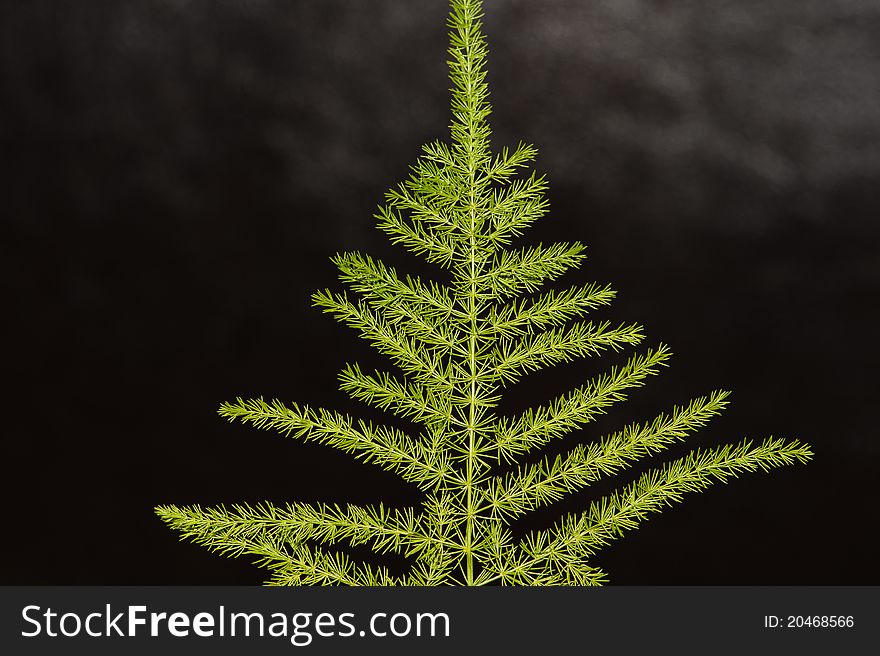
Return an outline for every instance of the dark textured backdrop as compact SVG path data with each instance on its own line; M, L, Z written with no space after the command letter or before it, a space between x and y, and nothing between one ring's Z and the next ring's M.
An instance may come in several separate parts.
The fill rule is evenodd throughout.
M445 3L441 0L92 0L85 2L25 0L0 2L0 208L3 220L0 260L3 301L3 473L6 484L0 583L257 583L263 574L243 560L227 560L182 543L151 514L156 503L310 500L417 503L419 495L392 476L333 451L223 422L214 414L221 400L258 394L362 412L336 390L336 372L346 360L381 363L353 333L309 307L310 292L336 283L328 255L354 247L407 264L372 226L371 212L427 140L446 136ZM595 435L720 386L735 390L731 409L691 443L703 445L771 434L798 437L815 445L814 463L714 488L657 517L596 557L615 583L757 583L880 584L874 538L878 504L877 330L880 254L880 6L876 0L487 0L496 144L535 142L551 185L552 214L529 235L533 239L579 239L591 245L584 277L613 283L621 297L607 317L642 321L652 342L666 341L677 354L670 368L585 435ZM599 362L583 362L531 377L504 402L508 412L542 401L600 369ZM605 487L565 506L575 510Z

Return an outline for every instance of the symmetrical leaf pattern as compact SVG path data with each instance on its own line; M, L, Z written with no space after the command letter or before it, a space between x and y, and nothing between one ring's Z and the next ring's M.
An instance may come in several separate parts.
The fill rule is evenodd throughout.
M182 536L223 554L253 556L271 572L270 585L596 585L607 578L591 561L596 551L681 497L738 474L806 461L813 455L807 445L777 439L699 450L643 474L634 482L592 503L586 511L564 517L553 527L516 540L509 526L514 519L574 493L682 440L725 408L727 392L713 392L646 423L633 423L605 437L575 446L563 455L524 462L523 457L585 427L666 365L671 352L663 345L635 353L623 364L548 402L515 416L500 416L496 409L503 390L532 372L576 359L639 346L643 339L642 327L587 318L615 298L612 289L598 283L557 291L546 286L583 262L585 247L577 242L514 247L512 243L547 212L545 178L522 172L537 154L530 144L492 154L480 0L451 0L449 61L452 99L451 142L425 145L407 180L390 191L376 216L379 228L394 242L449 271L449 285L399 274L393 267L357 251L332 258L347 292L318 291L313 303L357 331L392 362L397 371L364 371L354 363L340 373L340 388L353 398L422 426L418 435L358 420L330 410L260 398L224 403L219 414L297 439L329 445L396 474L423 490L425 501L418 509L291 503L282 508L268 503L213 508L161 505L156 513ZM411 558L414 565L403 577L347 558L338 546L365 545L379 553L392 551Z

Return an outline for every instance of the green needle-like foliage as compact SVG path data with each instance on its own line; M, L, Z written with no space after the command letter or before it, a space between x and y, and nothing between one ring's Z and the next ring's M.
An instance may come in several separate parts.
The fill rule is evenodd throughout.
M326 290L313 295L314 304L356 330L396 365L398 372L365 372L356 364L346 366L340 376L341 389L350 396L423 427L418 435L352 418L330 410L259 398L222 404L220 415L301 440L323 443L397 474L424 491L422 507L401 509L293 503L281 508L267 503L216 508L159 506L156 513L183 536L222 554L253 556L273 573L269 584L290 585L514 585L602 584L607 577L591 563L596 551L685 495L737 475L810 460L809 445L777 439L699 450L657 468L552 527L515 540L509 522L618 472L681 441L725 408L727 392L713 392L646 423L634 423L595 441L579 444L563 455L524 462L521 458L588 425L666 364L671 352L664 345L649 349L563 395L515 417L497 415L501 391L529 373L560 363L639 345L643 338L642 327L584 318L614 299L611 288L593 284L558 291L544 287L584 260L584 246L576 242L512 247L512 242L547 211L545 178L522 172L537 154L529 144L495 154L490 151L489 103L485 72L486 51L479 0L451 0L449 62L452 98L451 143L426 144L408 179L392 190L376 216L379 228L398 244L449 271L451 283L443 285L399 273L393 268L363 253L345 253L332 258L351 294ZM412 558L413 566L405 576L393 576L385 569L352 561L339 550L346 545L365 545L378 553L393 552Z

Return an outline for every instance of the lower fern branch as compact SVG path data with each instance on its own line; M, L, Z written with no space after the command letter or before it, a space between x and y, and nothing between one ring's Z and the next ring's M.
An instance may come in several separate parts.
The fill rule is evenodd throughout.
M259 548L268 540L281 545L298 545L307 541L328 544L368 545L375 553L395 552L406 557L417 557L428 549L444 544L442 537L430 535L424 531L422 518L415 515L413 509L397 510L382 506L374 507L296 504L280 507L267 503L261 503L254 507L238 504L228 508L221 506L212 508L165 506L156 507L157 514L172 528L180 532L182 539L188 539L213 551L232 556L247 553L260 556Z
M334 585L359 586L394 586L403 584L403 579L390 575L387 569L354 562L343 553L329 553L310 545L293 545L289 547L270 543L262 546L265 555L261 565L273 570L273 575L265 584L273 586L329 586Z
M567 561L557 558L534 559L521 548L516 548L507 552L501 560L492 562L487 566L486 575L480 583L484 585L491 584L522 586L569 586L573 585L584 586L600 586L608 583L608 577L602 570L588 565L584 557Z
M634 529L652 513L661 511L667 506L682 500L685 493L702 491L713 483L722 482L743 472L766 471L772 468L809 461L813 455L810 447L797 442L771 438L754 448L749 441L691 453L660 468L647 472L634 482L621 490L592 503L584 514L568 516L552 529L532 534L523 544L527 557L526 564L549 563L561 558L566 561L588 557L629 530Z

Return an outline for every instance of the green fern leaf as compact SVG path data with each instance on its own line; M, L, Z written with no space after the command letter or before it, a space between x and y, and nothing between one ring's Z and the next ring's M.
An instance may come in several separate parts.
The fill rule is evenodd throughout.
M511 418L495 412L504 389L536 370L641 344L643 327L586 318L615 298L609 286L592 284L559 290L544 287L584 261L584 246L576 242L511 248L511 243L547 212L546 181L538 174L520 175L537 154L527 143L491 154L486 56L480 0L451 0L449 62L452 102L451 143L426 144L408 179L388 192L376 216L379 228L394 242L451 272L446 286L407 275L367 255L355 252L332 257L347 292L317 291L313 304L356 330L401 371L365 373L356 362L340 371L340 388L351 397L423 427L418 435L356 419L333 411L260 398L223 403L219 415L296 439L329 445L396 474L422 491L425 500L417 509L292 503L282 507L268 503L214 507L161 505L155 512L184 538L227 556L249 555L270 572L269 585L601 585L608 577L591 560L600 549L674 502L743 473L806 462L813 456L809 445L777 439L697 450L644 473L633 482L591 504L586 511L561 518L553 527L515 540L510 528L513 520L574 494L686 439L726 407L728 392L716 391L644 423L633 423L596 441L578 444L562 455L524 462L522 457L584 428L665 366L671 354L665 344L648 350L548 402ZM411 559L411 570L399 577L382 568L352 561L343 549L358 546Z

